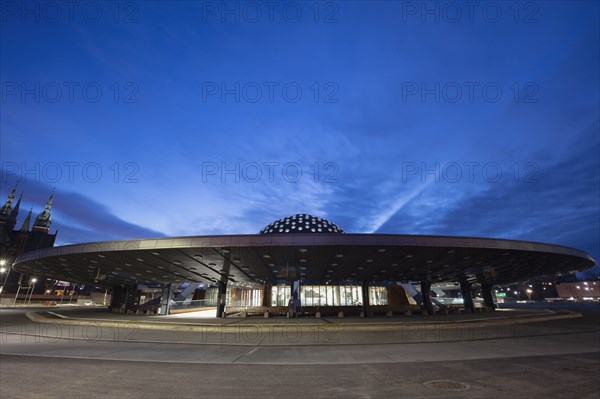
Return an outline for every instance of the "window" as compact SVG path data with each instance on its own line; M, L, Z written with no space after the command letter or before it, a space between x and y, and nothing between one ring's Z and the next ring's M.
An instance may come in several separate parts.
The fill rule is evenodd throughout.
M387 287L373 286L369 286L369 305L387 305L388 303Z
M362 305L362 292L360 286L331 286L327 285L323 286L312 286L308 285L300 287L300 297L302 306L357 306Z
M226 306L261 306L262 302L262 293L260 289L241 288L233 287L228 287L227 291L226 300Z
M291 296L291 286L287 285L272 286L271 299L271 306L287 306L289 299Z

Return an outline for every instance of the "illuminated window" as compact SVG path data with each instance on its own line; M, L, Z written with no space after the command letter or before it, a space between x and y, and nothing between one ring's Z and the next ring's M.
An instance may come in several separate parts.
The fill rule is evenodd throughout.
M300 298L302 306L358 306L362 305L362 292L360 286L331 286L327 285L323 286L316 286L308 285L300 287Z
M226 297L226 306L238 306L242 307L249 306L261 306L262 302L262 290L258 289L245 288L233 287L228 287Z
M218 302L218 288L216 287L210 287L206 289L205 298L206 304L212 306L217 306Z
M271 306L287 306L289 300L291 296L291 286L287 285L272 286L271 299Z
M387 287L370 286L369 289L369 305L387 305L388 303Z

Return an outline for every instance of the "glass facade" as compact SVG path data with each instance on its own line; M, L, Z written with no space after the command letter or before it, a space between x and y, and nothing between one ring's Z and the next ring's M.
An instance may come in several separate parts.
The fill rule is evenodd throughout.
M287 285L272 286L271 299L271 306L287 306L289 299L291 296L291 286Z
M323 286L316 285L312 286L301 286L300 291L301 306L350 306L362 304L362 295L361 288L357 286Z
M369 289L369 305L388 305L388 296L387 287L371 286Z
M342 286L332 285L304 285L300 287L300 294L301 306L362 306L363 302L362 290L362 286L346 285ZM287 306L291 293L291 289L289 285L272 286L271 306ZM371 305L388 305L387 287L373 286L369 288L369 297Z
M210 287L206 289L205 298L207 306L208 305L217 306L218 304L218 288L214 287Z
M300 294L301 306L362 306L363 302L362 287L355 285L345 285L341 286L333 285L300 285ZM226 297L226 306L262 306L262 289L228 287ZM271 287L271 306L287 306L291 293L291 289L290 285L279 285ZM369 286L369 301L370 305L388 305L388 300L387 287L377 286ZM205 297L207 304L218 304L218 291L216 287L207 288Z
M226 296L226 306L242 307L246 306L250 307L262 305L262 289L241 288L237 288L228 288Z

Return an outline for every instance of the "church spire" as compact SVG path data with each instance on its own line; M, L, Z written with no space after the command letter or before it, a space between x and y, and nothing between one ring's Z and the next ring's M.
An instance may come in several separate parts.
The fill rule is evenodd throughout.
M18 182L17 182L9 195L5 204L0 209L0 223L5 224L8 229L12 230L15 226L18 213L22 197L22 193L14 209L12 208L12 204L14 200Z
M23 195L23 193L22 192L15 206L10 213L10 216L9 218L12 222L14 219L15 225L18 214L21 202Z
M20 230L22 232L28 232L30 227L30 223L32 214L32 208L31 208Z
M33 227L32 231L39 231L47 233L49 230L51 223L51 208L53 199L54 191L53 190L46 204L44 209L36 218Z
M18 181L7 198L6 203L0 209L0 217L9 217L12 210L12 204L14 200L18 183Z

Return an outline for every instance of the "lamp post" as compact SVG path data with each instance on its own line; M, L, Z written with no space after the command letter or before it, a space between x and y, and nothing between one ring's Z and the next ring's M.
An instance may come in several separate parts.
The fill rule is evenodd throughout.
M7 263L6 259L0 259L0 275L4 274L6 271L6 275L3 280L2 286L0 286L0 292L1 294L6 283L10 274L11 269L9 266L7 269L6 264Z
M72 300L74 293L75 295L75 289L77 285L78 284L73 284L73 288L70 293L69 299L69 303L70 305Z
M37 279L35 278L34 277L31 281L32 284L34 284L29 287L31 290L31 294L30 292L29 298L27 303L30 303L31 301L32 296L34 292L35 286L36 281L37 283Z
M533 290L531 289L527 289L526 292L529 300L531 301L531 296L533 292Z
M13 304L13 306L16 306L16 304L21 287L22 279L23 278L23 274L20 274L20 276L18 282L18 287Z

